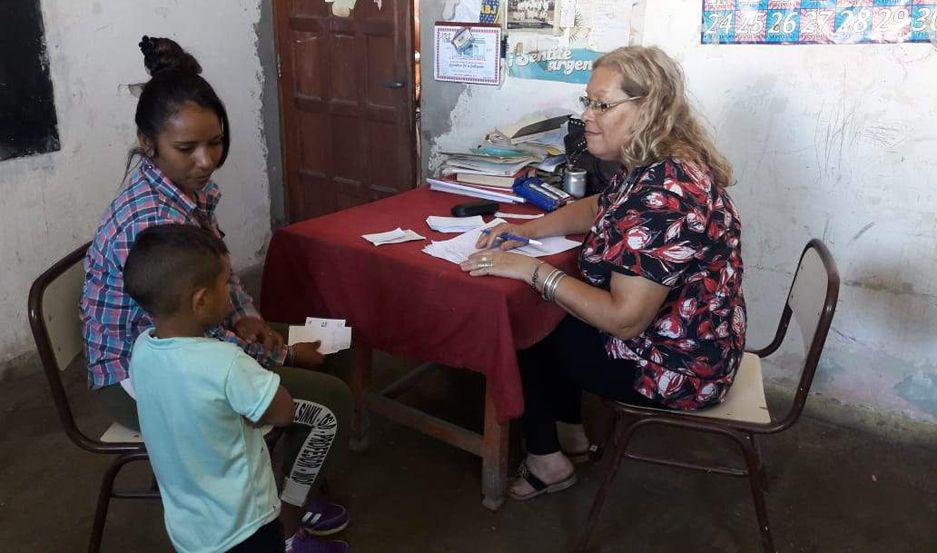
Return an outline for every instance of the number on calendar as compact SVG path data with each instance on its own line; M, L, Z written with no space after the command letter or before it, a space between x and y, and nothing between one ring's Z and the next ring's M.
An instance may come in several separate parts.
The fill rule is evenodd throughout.
M912 21L911 26L912 33L920 33L929 31L933 33L937 33L937 12L931 8L927 7L920 7L916 16Z
M772 12L772 20L769 31L770 33L777 34L781 33L786 34L792 33L796 30L797 24L797 14L793 12L784 13L780 12Z

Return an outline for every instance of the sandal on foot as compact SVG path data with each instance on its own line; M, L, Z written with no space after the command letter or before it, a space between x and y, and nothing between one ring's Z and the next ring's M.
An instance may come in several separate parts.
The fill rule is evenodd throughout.
M527 494L519 494L515 493L509 489L507 494L515 500L527 500L546 493L555 493L567 489L576 483L577 479L575 471L571 472L569 476L562 480L551 484L547 484L531 472L527 466L526 462L522 462L518 471L518 477L526 481L532 487L534 491Z
M564 455L574 464L582 464L593 460L596 458L598 451L598 444L590 444L587 449L573 452L569 451L561 450Z

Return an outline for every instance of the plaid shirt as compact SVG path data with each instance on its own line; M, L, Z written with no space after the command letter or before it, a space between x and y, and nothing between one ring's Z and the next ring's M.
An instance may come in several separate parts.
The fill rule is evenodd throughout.
M133 172L129 184L123 188L107 209L97 230L84 261L85 279L80 307L89 373L89 387L95 389L115 384L127 378L131 351L134 341L141 332L154 324L152 319L123 289L122 273L125 260L138 233L150 226L171 223L198 225L211 231L220 238L224 236L218 226L215 210L221 195L216 183L210 182L198 192L194 202L177 188L148 160L144 159L139 168ZM229 285L234 310L221 325L209 329L205 334L237 345L265 366L284 364L288 349L285 345L269 355L261 344L242 340L231 330L236 322L247 316L259 317L250 297L244 291L238 278L232 274Z

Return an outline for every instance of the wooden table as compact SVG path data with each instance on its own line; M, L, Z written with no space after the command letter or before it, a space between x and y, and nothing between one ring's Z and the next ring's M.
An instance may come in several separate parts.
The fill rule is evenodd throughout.
M352 382L356 410L352 447L366 448L369 412L381 415L481 457L483 505L494 510L502 504L507 472L508 422L523 413L523 397L515 352L542 340L560 321L565 313L554 304L545 302L524 282L498 278L473 278L462 272L457 265L421 252L428 242L420 241L375 247L360 235L400 228L413 230L432 240L445 240L456 235L436 233L425 224L427 215L448 215L451 206L471 199L422 189L281 228L275 232L269 247L263 275L262 312L266 319L301 325L307 316L342 318L352 327L355 346ZM486 375L485 420L482 435L408 406L393 399L429 369L432 363L467 368ZM377 393L371 390L372 350L428 362ZM568 271L575 270L575 249L546 258L551 263ZM508 211L533 213L533 207L503 206Z

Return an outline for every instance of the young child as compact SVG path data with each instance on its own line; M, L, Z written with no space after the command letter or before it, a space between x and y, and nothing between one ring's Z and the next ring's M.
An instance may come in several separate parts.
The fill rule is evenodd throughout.
M134 343L129 372L136 394L141 431L161 491L166 529L175 548L180 552L284 552L284 531L279 521L280 505L269 455L263 439L262 425L286 426L293 422L294 403L276 373L266 370L234 344L206 337L203 330L219 323L231 310L228 280L230 270L225 243L195 225L171 224L149 227L138 235L124 266L124 289L154 318L155 327L143 332ZM300 529L287 546L295 553L346 553L349 547L343 542L318 540Z

